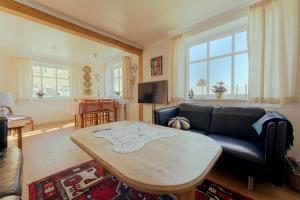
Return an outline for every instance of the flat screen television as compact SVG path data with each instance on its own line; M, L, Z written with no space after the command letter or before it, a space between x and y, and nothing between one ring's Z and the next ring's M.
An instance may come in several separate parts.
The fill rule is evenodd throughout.
M150 82L140 83L138 85L138 102L141 103L161 104L167 104L168 99L168 88L167 81L165 80L163 81Z

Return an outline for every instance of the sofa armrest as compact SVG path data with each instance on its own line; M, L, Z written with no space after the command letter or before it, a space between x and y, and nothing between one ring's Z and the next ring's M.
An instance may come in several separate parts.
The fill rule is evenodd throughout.
M4 149L7 148L7 119L5 119L1 118L0 121L0 149Z
M154 111L155 115L154 114L155 118L155 122L154 123L158 125L167 126L169 119L173 117L177 116L178 112L178 107L168 107L170 108L165 108L157 109Z
M275 160L281 162L284 160L286 153L286 148L287 126L287 122L285 121L279 121L277 124L277 129L275 139Z
M283 185L284 177L284 161L286 153L287 130L287 126L288 126L286 121L279 121L276 126L276 130L274 151L273 171L273 183L278 186L282 186Z
M274 149L275 145L276 129L276 124L275 122L271 122L267 124L266 130L265 147L265 155L267 163L268 166L272 165L272 163L274 160L274 153L275 155Z

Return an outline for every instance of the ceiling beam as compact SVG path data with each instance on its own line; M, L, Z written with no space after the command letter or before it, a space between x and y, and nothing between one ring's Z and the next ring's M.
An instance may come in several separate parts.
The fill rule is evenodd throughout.
M0 0L0 10L8 12L43 24L80 36L109 46L131 53L137 55L142 55L143 51L142 49L135 47L124 42L118 40L97 32L88 29L67 21L49 14L39 10L23 4L12 0Z

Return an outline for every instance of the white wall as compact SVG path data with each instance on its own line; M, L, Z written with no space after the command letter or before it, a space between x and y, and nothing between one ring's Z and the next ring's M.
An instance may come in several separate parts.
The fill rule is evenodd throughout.
M8 71L8 67L10 63L10 57L5 55L0 54L0 91L6 91L8 87L8 78L7 74L9 73Z
M143 77L145 82L150 81L163 80L168 79L168 75L169 61L169 56L170 52L169 45L170 40L166 40L154 44L145 48L144 53L144 70ZM290 155L295 156L300 156L300 103L295 104L290 104L282 106L278 109L276 105L276 110L282 113L287 116L292 123L294 127L294 137L295 135L294 145L289 153ZM158 77L151 77L150 72L150 59L157 56L163 56L163 75ZM236 106L251 105L246 102L232 101L209 101L206 100L202 101L197 101L197 103L208 105L217 105ZM144 121L149 122L151 121L151 105L144 104ZM275 108L267 108L272 110Z
M163 40L146 47L144 50L143 65L143 82L147 82L163 80L168 80L170 57L169 52L170 54L170 49L169 40ZM162 64L162 71L163 71L162 75L152 77L151 74L151 66L150 59L152 58L159 57L157 56L162 56L163 63ZM150 104L144 104L144 109L143 120L148 123L152 121L152 105Z

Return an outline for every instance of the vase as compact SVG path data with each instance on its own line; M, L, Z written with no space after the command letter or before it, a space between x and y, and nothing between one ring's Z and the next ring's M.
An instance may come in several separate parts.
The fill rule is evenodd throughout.
M223 93L216 93L216 98L218 99L222 99L222 97Z

